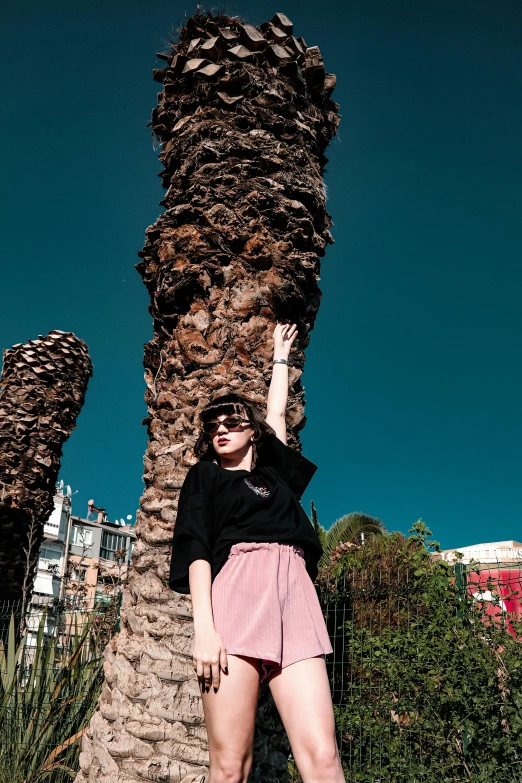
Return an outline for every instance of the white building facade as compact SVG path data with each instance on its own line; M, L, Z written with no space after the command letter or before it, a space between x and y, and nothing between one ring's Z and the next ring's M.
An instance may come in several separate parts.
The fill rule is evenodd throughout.
M62 597L62 581L65 571L67 544L70 532L70 525L72 509L70 487L64 487L62 480L57 487L54 499L54 509L44 527L44 538L40 547L36 576L33 589L33 603L45 603L53 598L58 599Z

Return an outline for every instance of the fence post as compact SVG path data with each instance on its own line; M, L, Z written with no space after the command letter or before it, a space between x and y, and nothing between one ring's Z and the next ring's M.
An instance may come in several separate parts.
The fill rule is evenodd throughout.
M120 590L118 594L117 605L117 611L115 627L115 633L119 633L120 631L120 615L122 600L122 591Z
M455 572L455 581L458 593L461 599L464 599L466 596L466 591L467 581L466 576L465 565L461 562L456 562L454 566ZM457 610L457 616L462 618L462 609L459 607Z
M456 562L454 566L455 570L455 581L458 593L461 600L465 600L466 596L467 581L465 565L461 562ZM464 760L469 754L470 726L469 720L465 720L464 727L462 733L462 749ZM460 605L457 610L457 617L462 618L463 616L463 611Z

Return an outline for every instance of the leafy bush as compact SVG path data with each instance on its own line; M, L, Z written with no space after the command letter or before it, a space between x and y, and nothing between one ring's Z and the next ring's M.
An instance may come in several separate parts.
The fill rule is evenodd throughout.
M399 534L368 539L364 546L343 551L318 577L318 587L334 650L331 677L341 756L347 779L359 783L419 783L423 781L454 783L471 780L477 783L519 783L522 777L522 644L508 632L507 625L488 616L483 604L475 602L466 589L462 564L452 567L431 557L428 548L438 549L437 543L429 540L431 533L422 522L417 522L409 539ZM522 639L520 623L514 623L518 636Z

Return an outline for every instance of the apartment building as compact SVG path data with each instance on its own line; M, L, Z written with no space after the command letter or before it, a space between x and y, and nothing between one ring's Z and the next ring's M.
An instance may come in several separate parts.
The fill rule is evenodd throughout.
M66 546L70 531L70 522L72 511L71 487L65 487L62 480L56 488L56 493L54 497L54 509L44 527L44 538L40 547L37 571L33 589L33 603L46 603L51 600L62 598L63 591L62 586L65 573L67 547Z
M96 520L86 519L72 515L69 540L68 575L66 582L66 594L81 594L89 605L93 605L97 600L105 601L117 592L126 575L136 537L133 525L109 522L106 517L98 514Z
M72 500L70 487L65 487L62 481L56 489L53 512L44 527L44 538L40 548L38 566L33 592L33 604L46 604L54 599L81 598L87 605L93 605L97 600L106 601L119 590L127 571L136 537L134 526L128 521L110 522L104 509L99 509L90 501L87 517L83 518L72 513Z

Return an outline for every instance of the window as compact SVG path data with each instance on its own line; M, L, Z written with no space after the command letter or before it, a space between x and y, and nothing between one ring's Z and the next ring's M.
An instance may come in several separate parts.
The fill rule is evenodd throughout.
M82 568L78 569L79 568L74 568L71 575L72 579L76 581L85 582L86 578L86 569Z
M114 553L119 550L123 549L127 550L127 543L128 537L126 536L108 532L103 530L102 535L100 554L100 557L105 559L114 561L115 559ZM127 557L126 556L122 562L126 562Z
M53 570L54 573L60 562L61 556L61 550L55 548L51 546L42 545L39 551L38 568L41 570Z
M82 547L87 547L92 546L93 540L93 533L91 529L81 526L77 525L73 525L71 533L71 544Z
M39 557L46 560L50 561L59 562L61 554L61 550L55 548L55 547L43 545L40 549L39 553Z
M97 579L97 584L101 586L103 586L108 585L112 587L116 580L117 582L116 577L111 577L111 576L99 573Z

